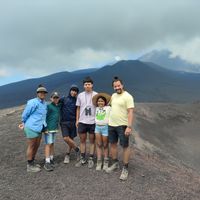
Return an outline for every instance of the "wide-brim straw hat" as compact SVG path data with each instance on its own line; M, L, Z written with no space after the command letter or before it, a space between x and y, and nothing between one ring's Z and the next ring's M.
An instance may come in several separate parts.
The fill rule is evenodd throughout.
M95 95L92 99L93 104L96 106L97 106L97 99L100 97L104 97L106 99L106 103L107 105L110 101L111 97L109 94L105 93L99 93Z

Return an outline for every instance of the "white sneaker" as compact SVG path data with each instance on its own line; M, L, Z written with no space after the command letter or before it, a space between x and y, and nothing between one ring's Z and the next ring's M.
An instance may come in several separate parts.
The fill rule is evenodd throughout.
M70 162L70 156L67 154L64 159L64 164L69 164Z
M88 167L89 169L93 168L94 164L93 158L91 156L88 160Z
M119 162L114 162L111 166L106 169L106 172L109 173L113 172L114 170L119 169Z
M99 171L101 170L102 166L102 160L97 160L96 170Z
M27 172L37 172L41 171L41 168L34 165L27 164Z
M120 180L125 181L127 180L128 176L128 168L127 170L124 166L123 168L120 176Z
M85 158L81 157L79 161L75 164L75 167L80 167L86 164L87 162L87 160Z
M104 158L103 167L103 169L105 172L108 168L109 162L109 158Z

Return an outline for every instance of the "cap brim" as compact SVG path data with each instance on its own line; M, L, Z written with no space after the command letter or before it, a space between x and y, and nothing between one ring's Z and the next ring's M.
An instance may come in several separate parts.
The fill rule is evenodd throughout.
M97 99L102 96L103 97L106 99L108 105L109 101L110 103L111 96L109 94L105 93L99 93L95 95L92 99L93 104L96 106L97 106Z

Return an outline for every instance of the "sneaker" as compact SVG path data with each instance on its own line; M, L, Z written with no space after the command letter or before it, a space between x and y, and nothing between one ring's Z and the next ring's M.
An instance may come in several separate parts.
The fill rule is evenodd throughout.
M41 168L36 166L37 165L31 164L27 164L27 172L37 172L41 171Z
M113 172L114 170L119 169L119 162L117 161L118 162L114 162L111 166L107 168L106 172L109 173Z
M108 168L109 162L109 158L104 158L103 169L105 172Z
M70 157L67 153L64 159L64 164L66 164L70 163Z
M44 169L47 171L53 171L53 168L51 164L49 163L45 163L44 165Z
M120 176L120 180L125 181L127 180L128 176L128 169L124 167L123 168Z
M80 167L86 164L87 162L87 160L86 159L81 157L77 163L76 162L75 167Z
M50 163L53 168L55 168L55 160L53 159L54 160L50 160Z
M93 158L91 156L88 161L88 167L89 169L93 168L94 164Z
M41 165L37 164L36 163L35 159L33 162L33 165L39 168L41 168Z
M97 160L96 170L99 171L101 170L102 166L102 160Z

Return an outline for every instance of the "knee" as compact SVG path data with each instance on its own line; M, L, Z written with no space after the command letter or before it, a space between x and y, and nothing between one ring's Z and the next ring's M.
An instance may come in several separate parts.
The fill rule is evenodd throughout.
M69 143L70 139L69 137L64 137L64 141L67 143Z
M96 144L98 148L102 148L102 146L103 146L101 142L97 142Z
M108 143L103 143L104 150L105 149L109 148L108 147Z

